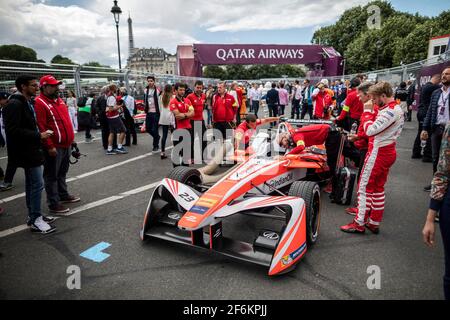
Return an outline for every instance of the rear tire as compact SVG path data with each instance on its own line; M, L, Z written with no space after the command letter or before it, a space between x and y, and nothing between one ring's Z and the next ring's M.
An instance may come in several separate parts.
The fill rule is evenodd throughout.
M309 181L295 181L291 186L288 195L302 198L305 202L306 210L306 234L307 244L309 248L316 243L318 236L320 224L320 189L319 185L315 182Z

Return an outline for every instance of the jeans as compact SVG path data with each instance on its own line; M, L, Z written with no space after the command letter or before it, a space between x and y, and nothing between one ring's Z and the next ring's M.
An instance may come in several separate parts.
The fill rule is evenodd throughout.
M49 206L54 206L58 204L61 199L66 199L69 195L67 190L66 177L70 164L70 148L57 148L57 157L51 157L46 151L45 154L44 173L43 173L45 185L45 189L47 194L47 201Z
M448 190L444 199L442 205L439 215L440 225L441 234L444 246L445 266L445 273L443 281L445 299L450 301L450 193Z
M258 119L259 105L260 107L260 101L252 101L252 110Z
M28 209L29 221L30 223L34 223L35 220L41 216L41 202L42 192L44 188L43 177L43 171L42 166L38 166L40 167L26 168L24 169L25 177L26 203Z
M147 113L146 118L146 130L153 138L153 147L155 148L159 148L159 143L160 139L159 132L159 121L160 115L157 113Z

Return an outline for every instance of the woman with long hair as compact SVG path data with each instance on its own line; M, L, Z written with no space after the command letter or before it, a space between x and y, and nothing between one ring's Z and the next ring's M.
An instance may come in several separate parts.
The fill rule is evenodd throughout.
M67 106L68 108L69 114L73 127L75 133L77 133L78 129L77 109L77 100L75 95L73 91L69 89L68 93L68 97L66 101Z
M159 123L160 126L162 127L163 135L161 139L161 159L166 159L167 157L165 153L165 149L168 136L169 129L175 126L175 119L173 114L170 110L170 102L173 96L173 90L171 85L167 84L164 88L163 92L161 96L161 102L160 104L161 108L160 112L161 112Z

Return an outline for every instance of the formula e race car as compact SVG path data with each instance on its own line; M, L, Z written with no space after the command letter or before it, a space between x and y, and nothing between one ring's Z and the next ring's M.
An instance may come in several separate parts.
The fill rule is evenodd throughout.
M296 264L316 242L318 238L320 224L321 192L320 186L328 168L324 146L314 146L297 155L274 157L270 147L275 138L258 134L252 145L255 152L245 160L219 176L211 176L211 166L199 169L188 167L177 167L153 190L146 212L140 236L142 240L149 238L157 238L213 251L227 256L267 267L269 276L282 274L293 270ZM236 228L223 231L228 219L244 218L239 216L245 216L253 221L246 225L257 227L244 240L229 237ZM248 228L235 232L237 237L244 238L244 233ZM277 129L277 136L285 129L282 122Z

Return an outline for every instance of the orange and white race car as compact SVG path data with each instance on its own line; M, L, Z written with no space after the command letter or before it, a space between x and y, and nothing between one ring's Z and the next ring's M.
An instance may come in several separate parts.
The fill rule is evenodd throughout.
M272 142L268 141L265 146L259 145L254 146L255 153L242 162L233 167L216 181L211 182L208 176L198 169L187 167L177 167L154 189L147 208L140 235L142 240L149 238L157 238L213 251L231 257L267 267L269 276L282 274L294 269L296 264L316 242L318 238L320 222L321 194L320 184L322 174L328 170L324 146L318 146L312 149L305 150L302 154L274 157L266 146ZM239 219L240 215L250 216L263 223L261 229L252 231L248 241L233 239L223 232L223 228L229 218L234 217ZM277 134L283 131L283 124L280 124Z

